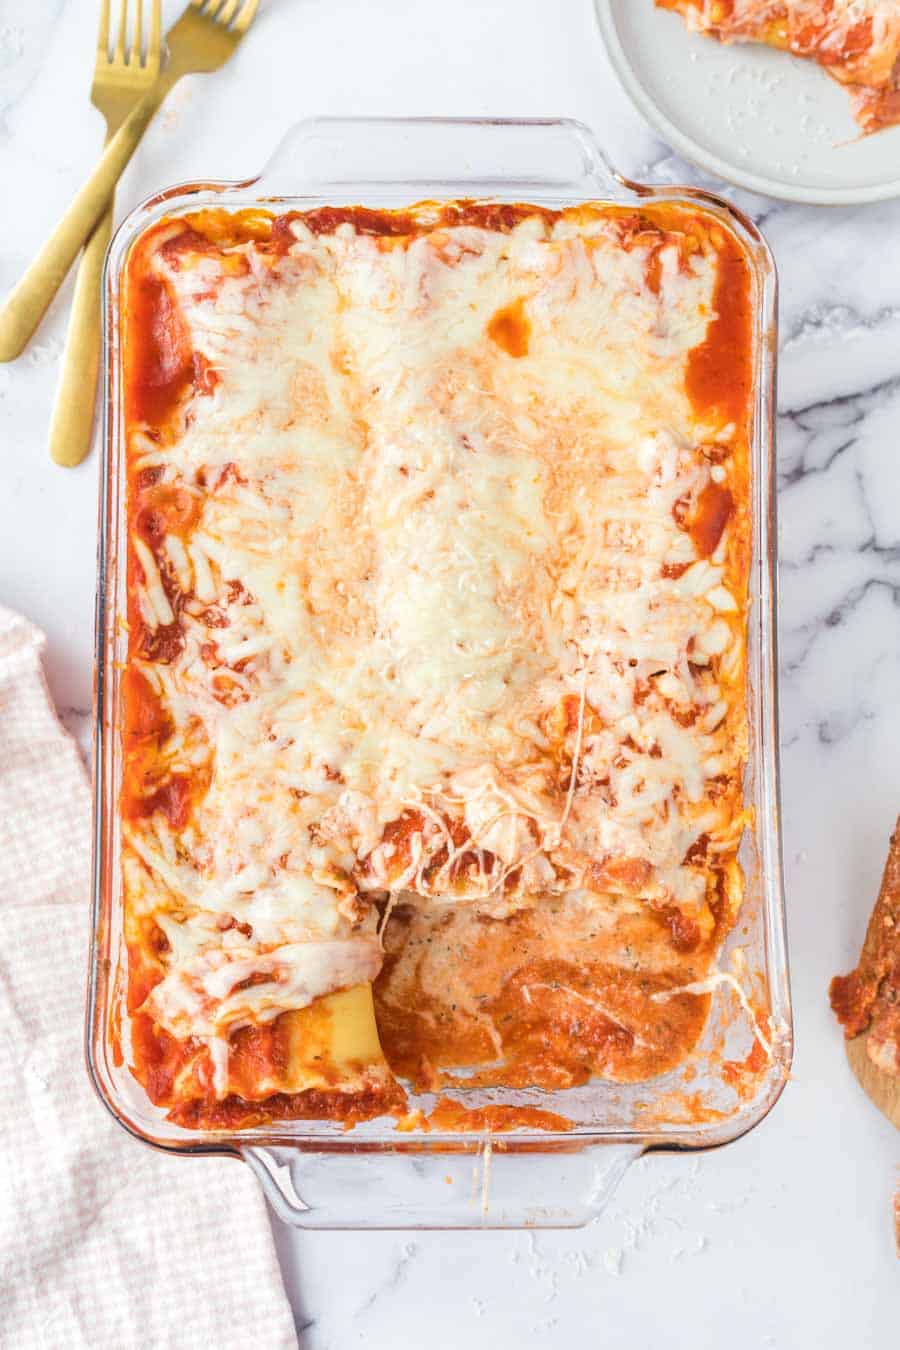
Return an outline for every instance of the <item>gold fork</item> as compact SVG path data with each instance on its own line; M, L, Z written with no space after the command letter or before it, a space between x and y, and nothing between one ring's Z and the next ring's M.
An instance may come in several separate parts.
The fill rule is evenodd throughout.
M151 119L175 83L185 74L213 72L222 66L234 52L255 16L259 0L191 0L188 8L166 36L168 60L154 87L129 115L111 140L94 170L72 202L65 215L0 310L0 361L12 361L22 352L86 238L105 209L119 179Z
M112 200L87 241L79 265L49 440L51 456L57 463L71 468L81 462L90 448L100 350L100 308L102 264L113 226ZM159 75L161 56L161 0L152 0L146 59L141 61L143 23L142 0L136 0L129 51L125 50L129 0L120 0L118 36L111 56L109 43L111 0L101 0L97 53L90 99L107 121L107 143L138 102L149 92Z

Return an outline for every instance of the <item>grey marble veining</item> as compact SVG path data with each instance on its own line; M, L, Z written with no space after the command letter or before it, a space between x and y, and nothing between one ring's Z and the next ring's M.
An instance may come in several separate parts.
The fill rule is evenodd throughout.
M769 1121L730 1148L702 1157L649 1157L631 1169L605 1216L588 1230L565 1234L293 1233L275 1226L303 1350L446 1350L581 1345L660 1350L819 1346L824 1350L889 1343L900 1298L890 1227L890 1198L900 1157L896 1133L870 1109L849 1075L826 999L828 978L854 961L900 797L900 202L840 210L791 206L724 189L765 230L778 264L781 301L778 443L783 814L797 1047L793 1080ZM616 166L635 176L721 188L670 153L636 116L606 66L588 0L462 0L451 9L425 0L264 0L256 29L233 64L214 78L188 80L152 128L121 185L119 216L157 187L193 177L242 177L258 169L291 122L314 113L573 115L595 127ZM48 674L63 720L88 751L98 455L71 474L49 464L45 439L71 287L69 282L25 357L0 369L0 602L21 609L48 631ZM28 208L2 211L0 289L11 284L91 162L100 142L100 120L87 103L96 10L93 0L0 0L0 183Z

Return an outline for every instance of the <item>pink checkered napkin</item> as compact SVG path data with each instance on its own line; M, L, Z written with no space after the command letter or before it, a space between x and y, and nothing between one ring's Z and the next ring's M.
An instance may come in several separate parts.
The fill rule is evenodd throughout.
M225 1159L171 1158L133 1140L111 1119L93 1094L83 1062L82 1033L88 938L90 809L88 785L77 748L56 717L41 669L42 633L0 606L0 1156L0 1345L29 1350L169 1350L293 1349L298 1345L263 1199L251 1174Z

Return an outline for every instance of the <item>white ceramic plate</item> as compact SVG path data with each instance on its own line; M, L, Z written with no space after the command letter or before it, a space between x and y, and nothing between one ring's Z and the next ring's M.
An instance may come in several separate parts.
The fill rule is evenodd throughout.
M811 203L844 204L882 200L900 195L900 125L860 139L845 90L816 65L755 44L725 45L688 31L679 15L655 8L654 0L595 0L601 29L616 72L637 107L674 149L708 171L750 190L785 199Z

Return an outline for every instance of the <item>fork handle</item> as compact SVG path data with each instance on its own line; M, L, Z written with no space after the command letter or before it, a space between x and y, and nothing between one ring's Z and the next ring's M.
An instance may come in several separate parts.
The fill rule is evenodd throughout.
M113 195L117 183L154 115L179 75L163 73L153 89L134 109L111 140L91 175L79 191L50 237L7 298L0 312L0 362L8 362L19 356L37 327L81 247Z
M49 446L52 459L59 465L73 467L81 463L90 448L94 417L101 342L101 278L106 249L112 232L113 209L110 205L95 227L86 244L79 264L59 382L50 425Z

